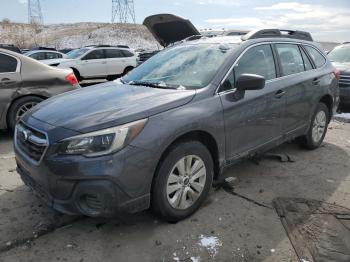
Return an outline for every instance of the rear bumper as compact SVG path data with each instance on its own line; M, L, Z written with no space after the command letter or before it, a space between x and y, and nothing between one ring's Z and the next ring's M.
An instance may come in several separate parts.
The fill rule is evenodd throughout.
M348 87L344 88L340 87L340 104L343 105L350 105L350 87Z

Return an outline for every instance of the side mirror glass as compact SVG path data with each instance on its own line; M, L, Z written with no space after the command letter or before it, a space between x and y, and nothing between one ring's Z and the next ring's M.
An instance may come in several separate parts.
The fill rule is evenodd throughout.
M250 74L243 74L239 76L236 82L236 86L237 90L243 91L248 90L259 90L264 88L265 86L265 79L264 77L260 75Z

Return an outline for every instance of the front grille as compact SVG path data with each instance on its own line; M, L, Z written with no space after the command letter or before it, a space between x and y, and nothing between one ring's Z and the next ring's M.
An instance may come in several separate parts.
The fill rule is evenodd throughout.
M340 75L339 86L340 87L350 87L350 75Z
M15 136L17 148L22 151L25 155L37 163L41 160L45 152L48 145L48 141L46 135L39 131L27 126L21 123L16 126Z

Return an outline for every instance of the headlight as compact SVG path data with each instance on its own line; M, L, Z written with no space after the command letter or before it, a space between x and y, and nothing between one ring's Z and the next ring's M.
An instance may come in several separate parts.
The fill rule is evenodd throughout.
M147 119L140 120L120 126L106 129L94 132L76 136L65 139L61 141L58 146L58 154L73 155L83 155L89 157L99 156L108 154L117 151L121 149L129 143L134 138L139 134L145 125L147 121Z

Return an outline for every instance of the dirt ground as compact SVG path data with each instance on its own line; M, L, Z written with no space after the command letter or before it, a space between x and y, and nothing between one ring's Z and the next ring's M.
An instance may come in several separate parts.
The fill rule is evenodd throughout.
M225 172L225 176L233 176L239 178L232 195L223 189L213 189L208 199L202 208L190 218L176 224L169 224L159 220L147 211L137 214L108 220L66 216L58 214L47 208L24 186L15 170L15 161L12 149L11 135L0 132L0 261L125 261L300 261L281 223L280 219L272 205L272 200L277 197L294 197L318 200L350 208L350 124L331 122L324 145L319 149L312 151L303 150L293 143L288 143L277 148L275 152L288 154L296 162L282 162L272 159L263 159L258 163L248 159L234 166Z

